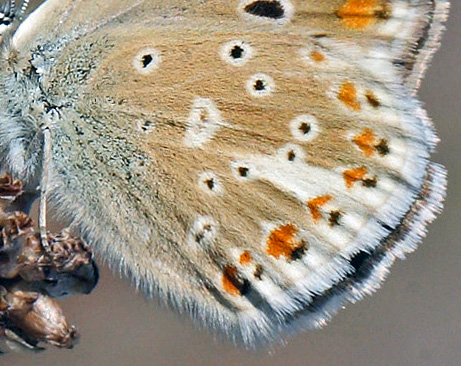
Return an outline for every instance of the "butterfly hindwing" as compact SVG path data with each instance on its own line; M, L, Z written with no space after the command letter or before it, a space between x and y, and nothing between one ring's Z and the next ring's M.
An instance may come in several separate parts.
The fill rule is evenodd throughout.
M354 300L378 287L399 246L402 253L420 236L420 231L411 236L402 227L426 222L443 194L443 170L428 162L436 138L424 113L412 94L426 59L434 46L446 7L446 1L399 0L271 1L184 1L48 1L18 30L12 42L20 58L29 59L39 76L45 100L60 112L53 122L53 204L115 265L128 274L146 293L157 294L177 308L190 310L196 318L247 344L278 337L278 331L318 326L346 300ZM426 217L416 217L426 209Z

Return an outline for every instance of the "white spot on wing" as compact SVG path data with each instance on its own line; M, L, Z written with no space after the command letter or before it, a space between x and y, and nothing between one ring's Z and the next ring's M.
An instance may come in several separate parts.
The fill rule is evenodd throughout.
M199 250L204 250L211 249L217 236L218 232L218 225L212 217L208 216L198 216L193 225L187 234L186 243L194 249Z
M207 98L195 98L191 111L187 121L187 129L184 137L184 141L187 146L194 148L201 147L210 140L211 140L219 128L225 124L219 110L211 99Z
M221 181L213 172L207 171L202 173L199 176L198 184L201 189L206 193L210 195L222 195L223 193L223 187Z
M238 180L245 181L253 178L254 172L254 167L253 165L243 161L235 161L231 163L231 168L234 175Z
M144 74L149 74L156 70L161 62L161 56L159 52L154 48L145 48L136 55L133 60L133 66L139 73Z
M266 97L271 95L274 91L275 87L275 83L273 79L268 75L262 73L258 73L253 75L247 80L246 87L251 96L256 97Z
M227 63L233 66L242 66L254 56L254 50L249 44L242 40L234 40L225 44L221 47L220 54L221 58Z
M412 6L403 2L395 2L392 7L392 12L391 16L379 29L379 33L385 36L393 37L394 36L398 36L399 39L406 39L414 32L414 28L417 22L421 21L421 18L426 16L420 12L416 9L417 7Z
M290 130L292 134L297 140L305 142L309 142L316 138L320 131L319 125L316 117L308 114L302 114L293 119L290 123Z
M300 146L293 144L288 144L278 150L277 154L280 160L284 162L288 162L294 164L294 163L303 162L306 156L305 152L303 150Z

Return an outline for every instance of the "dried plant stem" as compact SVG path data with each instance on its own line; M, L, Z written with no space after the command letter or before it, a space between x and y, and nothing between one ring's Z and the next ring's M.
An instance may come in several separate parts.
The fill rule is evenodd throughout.
M42 245L45 250L49 247L47 235L47 222L46 218L47 208L48 186L48 182L51 159L51 150L52 146L51 137L51 133L49 127L45 127L43 131L44 141L43 159L42 172L42 176L40 186L40 192L39 219L39 226L41 242Z

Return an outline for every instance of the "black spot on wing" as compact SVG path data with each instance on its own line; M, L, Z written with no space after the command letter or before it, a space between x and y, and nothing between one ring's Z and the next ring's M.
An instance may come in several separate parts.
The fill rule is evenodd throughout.
M230 52L230 56L234 59L238 59L242 58L244 51L241 46L235 45Z
M249 14L262 17L274 19L282 19L285 15L285 11L280 1L269 1L255 1L245 6L244 10Z

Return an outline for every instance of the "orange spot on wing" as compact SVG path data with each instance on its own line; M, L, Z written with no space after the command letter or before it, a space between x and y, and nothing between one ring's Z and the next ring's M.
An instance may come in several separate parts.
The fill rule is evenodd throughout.
M312 51L310 55L311 59L315 61L316 62L323 62L325 59L325 55L322 53L318 51Z
M359 30L367 27L375 23L377 19L384 16L385 10L383 5L381 5L379 0L347 0L344 5L339 8L336 15L341 18L346 27Z
M223 273L222 284L225 291L234 296L238 296L241 295L241 290L237 274L237 268L232 265L228 265L224 268Z
M251 253L247 250L246 250L240 255L239 262L240 264L245 265L250 264L252 262L252 258Z
M320 209L323 206L329 202L332 198L330 195L323 195L325 196L320 196L312 199L308 201L307 205L312 215L315 222L317 222L322 216Z
M364 129L363 133L359 135L352 140L360 149L365 155L369 156L369 157L373 155L376 150L375 143L375 136L372 130L370 129Z
M358 181L361 181L367 173L367 169L364 167L346 171L343 174L346 184L347 188L352 188L353 184Z
M346 81L342 84L342 85L338 94L338 99L353 110L358 111L361 109L361 106L357 99L357 92L355 87L353 83Z
M300 245L300 243L295 237L299 230L292 224L286 224L277 229L273 230L270 234L267 240L267 253L272 256L276 258L283 256L290 258L292 254Z

